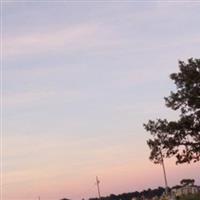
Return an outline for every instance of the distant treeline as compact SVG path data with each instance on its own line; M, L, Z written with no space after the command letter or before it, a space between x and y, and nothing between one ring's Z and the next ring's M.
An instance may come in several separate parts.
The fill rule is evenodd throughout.
M162 195L165 190L163 187L159 187L155 189L142 190L144 191L138 192L138 191L126 193L116 195L114 194L109 195L111 196L102 197L101 200L132 200L134 198L140 199L144 199L145 198L150 199L156 196L159 197ZM89 200L99 200L99 198L89 198Z

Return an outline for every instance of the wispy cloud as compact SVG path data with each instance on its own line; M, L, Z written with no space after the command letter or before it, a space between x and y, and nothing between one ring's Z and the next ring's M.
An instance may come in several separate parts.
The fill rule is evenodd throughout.
M92 24L90 25L86 24L82 24L80 25L79 25L67 28L64 28L60 30L53 30L50 32L45 32L41 33L37 32L30 34L24 34L20 36L12 37L7 37L6 40L6 47L5 45L6 55L9 56L22 55L24 56L28 54L38 54L47 52L52 51L59 51L65 47L68 51L72 50L78 46L89 44L90 41L94 36L97 32L97 26Z
M115 22L111 23L112 22L99 23L84 23L67 27L64 25L57 30L53 29L50 29L46 32L40 32L36 31L32 33L21 33L20 35L12 36L6 35L5 52L6 56L10 58L17 56L23 56L31 55L31 56L51 53L52 52L57 53L61 52L72 53L82 50L81 51L91 50L95 52L99 51L105 53L110 50L113 52L125 50L127 52L138 52L142 53L150 51L157 51L161 49L166 49L170 47L177 47L200 42L198 35L192 35L190 37L183 35L175 38L172 30L168 39L167 39L165 35L157 37L152 33L156 31L158 25L168 30L168 25L170 24L171 28L176 28L176 23L170 22L167 19L169 18L168 13L168 9L163 8L156 11L154 8L155 14L152 10L144 13L135 13L122 16L126 19L124 28L128 28L127 31L133 31L132 37L123 35L125 30L118 31L119 24ZM148 23L152 23L150 21L158 17L162 19L157 20L157 25L151 27L145 25ZM133 30L129 30L129 27L132 23ZM146 28L149 28L149 34L146 34ZM179 17L181 22L182 13ZM175 8L173 12L178 12ZM164 41L163 38L166 38ZM171 16L172 20L173 16Z
M41 104L44 105L51 99L52 102L54 100L57 101L58 97L61 98L66 99L64 100L68 102L72 102L75 100L80 99L84 96L82 95L81 95L80 91L76 90L60 91L48 90L44 90L40 89L42 90L28 91L21 92L10 94L5 95L5 103L6 107L10 109L13 107L18 108L16 107L26 106L30 107L32 106Z

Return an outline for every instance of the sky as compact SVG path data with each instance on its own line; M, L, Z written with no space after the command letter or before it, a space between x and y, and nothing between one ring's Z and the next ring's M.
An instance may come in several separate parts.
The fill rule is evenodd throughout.
M2 13L3 51L3 106L3 200L34 200L39 196L45 200L58 200L64 197L76 200L97 196L95 177L99 175L102 196L164 186L163 174L161 166L153 164L149 159L150 151L146 143L150 135L144 130L143 125L150 119L164 118L171 119L176 119L178 114L165 107L164 96L168 96L175 88L168 74L178 71L178 60L187 61L189 57L199 58L200 46L200 1L80 1L28 1L8 0L3 3ZM200 168L199 164L189 164L175 165L174 158L165 160L169 186L177 185L182 178L193 178L200 184L199 172Z

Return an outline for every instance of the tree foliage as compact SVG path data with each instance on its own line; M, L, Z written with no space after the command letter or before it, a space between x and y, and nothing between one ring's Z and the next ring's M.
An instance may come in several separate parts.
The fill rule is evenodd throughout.
M187 186L185 185L194 185L195 181L194 179L183 179L180 181L181 185Z
M117 195L113 194L110 195L105 197L101 197L101 200L132 200L134 198L138 200L148 199L152 199L154 196L154 199L156 199L156 196L158 200L163 194L165 190L164 188L160 187L159 187L155 189L150 189L144 190L139 192L139 191L132 192L120 194ZM88 200L99 200L99 198L91 198Z
M179 111L179 118L175 121L170 121L166 119L149 120L147 124L144 124L145 129L152 135L152 138L147 141L148 147L149 145L151 151L150 155L150 159L154 161L154 163L160 163L163 157L168 157L176 156L176 163L187 163L200 161L200 59L196 59L190 58L187 63L179 61L179 73L172 73L170 77L176 85L176 91L170 93L169 97L165 97L165 102L167 107L171 108L172 110Z
M71 199L63 198L60 200L69 200Z

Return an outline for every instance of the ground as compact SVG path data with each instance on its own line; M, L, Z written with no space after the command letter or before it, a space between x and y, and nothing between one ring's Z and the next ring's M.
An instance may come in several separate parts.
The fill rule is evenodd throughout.
M179 200L200 200L200 193L198 194L193 194L185 196L180 197Z

